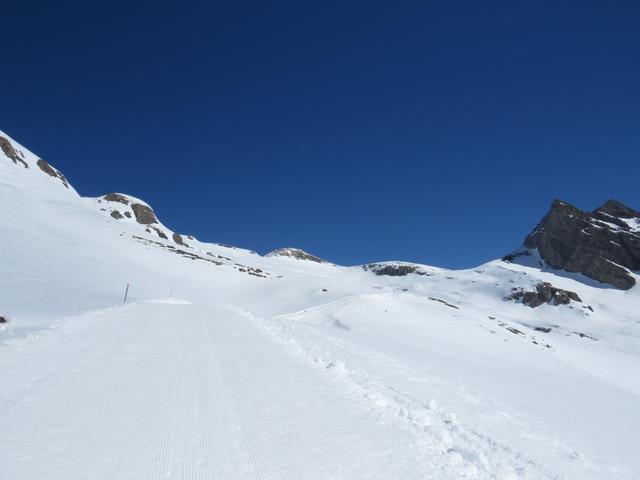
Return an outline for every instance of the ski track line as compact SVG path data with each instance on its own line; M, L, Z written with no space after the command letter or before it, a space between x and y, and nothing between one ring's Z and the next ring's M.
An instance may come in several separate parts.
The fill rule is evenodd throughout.
M205 440L208 446L206 455L210 460L214 471L219 475L214 478L226 478L251 479L259 477L251 460L248 453L243 447L240 434L241 430L233 405L229 396L229 390L223 378L216 348L212 339L212 334L204 325L216 319L200 319L201 338L207 340L203 348L203 362L208 368L205 381L199 382L204 398L210 398L216 405L216 409L206 408L205 418L207 430L220 429L220 425L226 425L221 439L219 435ZM206 407L213 404L209 402L201 403Z
M35 372L48 359L57 364L46 381L31 380L35 386L8 412L0 410L0 429L4 436L0 449L0 480L113 480L200 479L269 480L320 479L325 480L459 478L459 466L448 464L446 456L425 457L411 434L397 425L379 423L378 417L321 371L293 353L258 323L225 306L139 304L105 313L105 319L67 332L53 331L42 355L27 355L26 370ZM0 381L13 375L0 371ZM69 353L68 345L84 346Z
M261 433L268 429L272 436L270 440L276 449L271 454L280 456L282 451L296 453L289 458L296 458L303 474L302 478L316 477L321 478L430 478L429 473L437 467L426 462L420 456L412 437L403 429L389 429L379 423L373 415L322 373L285 347L269 332L234 306L226 306L228 310L234 313L240 322L250 325L250 329L245 328L242 339L245 343L248 338L247 331L251 331L257 345L271 345L255 363L246 366L258 371L257 379L262 379L263 383L252 388L263 392L263 397L269 400L261 410L261 405L246 405L240 400L237 405L245 418L251 418L255 437L260 437ZM269 387L273 384L284 385L287 380L291 383L286 390L297 395L290 395L288 409ZM270 461L270 478L281 478L283 465L287 464L287 457L279 457L277 462ZM309 425L323 425L324 432L312 432ZM232 387L235 392L242 392L246 385L239 384ZM239 357L252 359L250 344L247 353ZM239 397L246 398L248 391Z
M261 449L259 445L256 441L252 429L246 426L246 422L241 422L236 400L222 370L220 355L222 351L226 350L225 346L217 345L218 340L213 329L213 324L221 321L220 316L213 316L202 323L205 329L205 333L208 340L209 351L213 354L212 362L214 363L217 382L216 383L225 394L228 418L232 419L232 422L239 437L236 444L236 449L240 450L246 458L245 460L246 464L250 465L249 471L244 471L244 475L250 475L250 478L260 479L265 478L265 458L261 453ZM239 351L234 353L238 355Z
M150 367L148 372L153 380L149 382L147 392L138 392L141 400L139 409L134 410L131 422L136 424L133 434L128 442L129 446L122 458L120 468L115 478L124 480L132 478L161 478L165 477L170 468L169 464L170 454L170 437L169 432L173 432L175 428L176 402L176 391L179 385L179 377L182 364L180 358L176 358L171 339L168 335L161 344L164 348L157 348L147 362ZM154 327L164 330L168 327L162 319L158 319L163 323ZM158 387L163 386L168 387L159 390Z
M29 429L29 425L37 424L40 419L44 419L45 415L39 410L52 411L50 405L57 406L62 405L66 400L68 388L72 393L74 383L85 384L85 379L81 378L83 370L89 367L98 359L105 356L112 358L119 347L116 343L103 343L100 348L93 349L87 348L78 350L69 356L63 355L63 366L79 356L74 367L67 372L66 378L53 381L61 372L61 366L46 376L52 379L44 389L41 380L36 380L36 390L28 388L23 401L15 404L17 411L12 411L12 415L20 416L20 410L32 403L37 403L38 396L46 398L36 413L36 418L30 418L25 416L24 429ZM34 464L32 469L28 471L17 470L15 478L50 478L48 471L57 469L65 469L68 473L68 478L82 478L74 472L85 471L95 471L95 463L99 463L101 456L104 464L105 456L110 450L104 447L107 438L102 437L85 442L77 449L73 456L76 460L72 462L64 462L59 455L63 447L50 447L44 452L38 447L37 438L33 443L28 445L22 460L28 459L28 452L39 458L44 457L44 461ZM84 422L79 418L74 418L74 410L65 410L58 413L63 420L78 420L75 429L80 430L89 428L91 422ZM100 389L100 381L95 381L88 386L88 390ZM96 380L103 380L104 372L96 371ZM105 328L107 324L100 322L94 326L99 329ZM87 352L85 358L81 357L81 352ZM6 473L0 470L0 478ZM62 429L71 427L65 427L63 422Z
M357 396L376 403L391 400L392 404L400 408L400 416L406 419L421 438L417 441L431 451L436 445L439 451L444 444L448 456L455 455L449 463L459 464L460 456L466 464L464 476L472 478L494 478L494 473L500 469L502 465L511 463L520 470L527 470L537 478L560 478L522 454L479 432L476 428L460 425L446 417L444 412L431 410L428 414L431 418L436 415L437 424L432 423L433 418L425 424L421 419L423 407L417 400L387 385L382 381L366 374L349 370L337 380L347 381L346 386ZM337 365L334 356L305 333L306 345L301 343L288 328L269 319L233 306L229 307L239 312L258 324L276 339L303 357L325 366L325 370L330 370ZM379 357L385 365L393 360L378 352L368 350L357 354ZM339 344L340 350L347 347L341 342L334 338L332 343ZM382 412L383 422L390 418ZM412 419L414 412L418 412L418 417ZM402 371L409 371L403 366ZM475 469L481 469L476 474ZM437 426L437 431L432 430ZM339 364L344 365L340 360Z
M236 393L233 403L235 409L234 418L249 418L250 420L241 423L242 433L242 442L248 452L256 471L257 477L261 479L266 478L303 478L300 469L291 455L285 453L293 451L292 445L288 442L283 449L280 445L277 452L285 452L284 456L278 458L268 454L265 447L269 445L266 439L261 439L261 432L266 432L268 427L265 423L264 415L255 414L257 409L253 407L249 409L243 407L243 395L238 396ZM224 377L224 373L222 381L228 390L229 383ZM279 472L274 476L269 474L274 468ZM237 392L237 388L229 392ZM244 321L240 316L237 320ZM242 414L239 414L238 410L242 410ZM235 351L236 356L239 352Z
M47 380L61 373L70 371L74 365L88 354L99 355L105 349L109 348L108 344L102 345L99 350L95 350L96 346L95 341L91 340L76 346L71 351L65 352L61 358L43 374L30 373L37 376L29 381L25 380L17 381L15 377L12 379L16 385L12 393L10 388L11 382L3 387L10 392L0 396L0 411L7 412L17 404L23 400L39 388L45 388ZM21 343L21 350L30 345L30 347L50 348L51 336L59 332L62 334L68 335L64 329L69 326L63 324L60 328L46 331L46 334L39 335L35 342L31 341L26 344L25 339L18 340L25 343ZM5 368L10 371L13 369L17 372L24 374L24 371L17 369L14 365L8 364ZM50 367L49 363L43 362L38 362L38 369ZM30 360L42 353L39 352L35 355L32 355L27 359ZM103 319L99 318L97 323L100 323ZM1 348L10 348L6 346Z

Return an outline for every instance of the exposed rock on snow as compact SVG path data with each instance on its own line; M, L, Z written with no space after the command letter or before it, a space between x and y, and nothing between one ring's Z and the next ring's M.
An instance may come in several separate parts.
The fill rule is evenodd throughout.
M0 135L0 149L2 149L3 153L17 165L19 161L25 168L29 168L28 164L24 160L18 153L13 146L11 142L6 138Z
M121 194L117 193L110 193L106 195L103 198L108 201L121 203L125 205L129 205L130 201L127 197Z
M366 271L370 271L380 276L405 276L409 274L424 275L431 275L431 274L418 265L401 262L390 263L384 262L382 263L374 263L363 265L362 268Z
M177 233L174 233L172 237L174 242L179 245L185 245L181 235Z
M614 199L610 199L597 209L596 209L594 213L606 221L610 221L611 216L619 218L640 218L640 212L637 211L629 207ZM623 229L627 226L623 223L618 223Z
M151 227L157 234L160 238L167 240L168 238L168 236L160 229L156 227Z
M50 165L49 163L42 159L38 159L37 164L40 169L45 173L50 176L59 179L66 188L69 188L69 184L65 176L61 172Z
M534 308L544 304L548 304L556 306L569 304L572 300L578 302L582 302L579 296L574 292L553 287L549 282L542 282L535 285L535 291L526 291L516 288L513 293L504 298L510 300L520 301L524 304Z
M600 282L609 284L620 289L629 289L635 285L635 280L629 271L640 271L640 213L614 200L610 200L593 212L585 212L566 202L555 200L549 211L537 226L526 238L524 242L525 247L538 250L540 256L550 267L583 274ZM513 261L516 256L508 256L504 259Z
M450 303L447 302L441 299L429 296L428 299L432 301L438 302L442 304L451 308L458 309L459 309L459 307Z
M152 209L148 206L137 203L132 203L131 207L133 211L137 222L141 224L147 225L151 224L158 223L158 221Z
M270 252L265 255L267 257L287 257L294 258L300 260L307 260L319 263L328 263L327 261L321 258L311 254L301 249L291 247L287 247L274 250Z
M297 249L285 249L267 258L242 249L201 242L166 228L143 200L120 193L85 199L36 168L38 157L7 136L15 152L31 169L22 168L0 150L0 222L2 314L10 322L0 325L0 430L3 435L0 463L6 478L68 478L70 469L80 478L167 477L190 471L201 478L425 478L524 478L535 480L566 478L637 480L640 462L636 453L640 423L639 288L622 292L547 268L536 248L526 248L508 258L512 264L494 260L474 269L451 271L403 262L388 262L354 267L326 266L321 259ZM584 231L609 230L617 247L625 245L618 237L640 234L640 216L617 202L608 202L584 220L593 224ZM133 204L145 205L158 223L139 224ZM567 308L523 308L520 303L563 305ZM510 293L518 303L503 301Z

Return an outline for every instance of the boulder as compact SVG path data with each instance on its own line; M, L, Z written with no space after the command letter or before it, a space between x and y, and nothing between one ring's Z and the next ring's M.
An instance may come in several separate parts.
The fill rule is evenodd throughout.
M579 302L583 302L575 292L557 288L547 282L541 282L535 285L535 291L525 291L522 289L516 289L504 299L509 300L520 301L524 304L534 308L544 304L549 304L555 306L568 304L572 301Z
M172 238L175 243L179 245L185 245L181 235L177 233L174 233Z
M137 203L133 203L131 207L133 211L137 222L141 224L148 225L158 223L157 219L153 211L150 207Z

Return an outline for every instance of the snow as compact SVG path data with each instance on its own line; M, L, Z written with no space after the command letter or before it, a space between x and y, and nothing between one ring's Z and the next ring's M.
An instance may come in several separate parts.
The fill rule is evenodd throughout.
M632 232L636 233L640 233L640 218L620 218L620 220L627 224Z
M494 261L473 269L456 271L417 265L427 275L385 276L364 269L282 257L262 257L249 251L184 238L189 247L174 244L167 226L156 224L169 236L166 240L134 221L114 220L103 202L82 197L36 167L38 157L11 140L25 154L28 170L0 154L0 312L10 320L0 326L0 479L140 478L481 479L635 479L640 469L637 446L640 435L640 290L617 291L577 275L548 269L531 250L526 265ZM583 302L533 308L503 300L515 288L531 290L540 280L577 293ZM126 284L130 285L127 305L122 305ZM415 265L402 262L385 262L380 265Z

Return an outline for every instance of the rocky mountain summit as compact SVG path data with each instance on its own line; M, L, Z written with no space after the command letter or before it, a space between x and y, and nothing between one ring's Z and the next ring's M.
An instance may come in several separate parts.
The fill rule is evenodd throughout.
M627 290L634 286L636 281L631 272L640 270L640 213L616 200L609 200L600 207L591 212L583 211L564 201L554 200L549 211L524 241L525 249L504 257L504 261L515 261L522 256L531 256L531 252L536 250L544 262L551 268L580 273L590 278L617 288Z
M285 247L271 251L264 256L269 257L287 257L296 259L301 260L305 260L312 261L318 263L328 263L327 261L321 258L311 254L301 249L297 248L289 247Z

